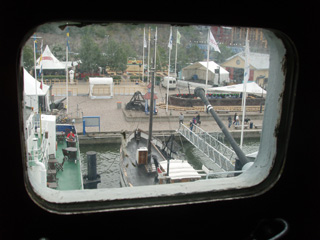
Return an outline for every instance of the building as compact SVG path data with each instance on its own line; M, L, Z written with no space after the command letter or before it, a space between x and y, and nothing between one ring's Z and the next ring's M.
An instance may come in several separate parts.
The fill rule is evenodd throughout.
M213 35L218 44L223 44L232 48L234 52L238 53L238 52L242 51L245 44L246 35L248 30L248 38L250 42L250 48L260 52L266 51L268 46L267 41L264 36L262 29L256 28L252 28L234 27L216 26L212 26L211 29Z
M267 84L269 72L269 54L255 53L251 52L249 57L250 69L249 81L255 81L259 86L263 87ZM242 83L243 79L245 60L245 55L243 51L227 59L221 66L225 68L229 73L230 82L237 83Z

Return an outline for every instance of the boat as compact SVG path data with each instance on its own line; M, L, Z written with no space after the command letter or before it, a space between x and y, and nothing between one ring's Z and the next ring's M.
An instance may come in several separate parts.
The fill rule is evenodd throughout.
M192 166L186 159L178 159L179 154L173 149L174 141L173 135L170 137L168 141L163 141L153 136L152 132L154 101L154 92L155 70L155 62L153 59L153 65L151 83L151 89L149 123L149 131L145 132L139 129L136 129L129 134L124 131L122 133L122 143L120 149L120 183L121 187L129 187L171 183L197 181L201 179L201 174L196 170ZM156 51L154 54L154 60L156 57ZM155 38L155 46L156 44L156 36Z
M27 167L29 179L33 187L39 190L49 188L55 190L59 190L63 191L68 190L79 190L83 189L83 182L81 170L80 154L79 143L75 126L71 124L56 124L56 115L36 114L31 110L27 113L25 129L27 156Z
M199 170L194 169L188 161L184 159L179 159L179 154L172 147L174 140L173 135L165 142L154 136L149 140L149 134L139 129L137 129L127 136L127 132L122 132L122 143L120 149L120 181L121 187L128 187L150 185L183 182L189 182L199 180L203 176L199 172ZM148 159L148 145L150 142L151 148L151 155Z

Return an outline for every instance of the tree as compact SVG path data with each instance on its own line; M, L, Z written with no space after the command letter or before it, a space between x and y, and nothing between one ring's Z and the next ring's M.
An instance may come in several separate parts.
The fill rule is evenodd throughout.
M34 66L34 58L33 54L34 56L33 50L30 46L26 45L25 46L23 49L23 65L25 69L29 72L31 71L31 70Z
M53 46L52 50L52 54L56 57L57 57L57 59L61 61L65 61L66 59L66 50L65 46L63 47L61 46L63 45L57 44Z
M219 48L221 52L222 53L216 52L214 51L212 55L213 55L213 57L214 61L218 63L222 63L226 61L226 59L234 55L234 54L231 49L231 48L228 47L222 44L218 46L220 47Z
M98 72L101 62L101 52L99 47L88 34L84 34L81 40L81 44L79 53L79 57L81 61L80 69L84 72L88 72L92 73L94 72Z
M118 43L113 40L109 40L104 46L105 53L102 58L103 59L102 66L107 66L113 71L120 71L124 72L127 68L127 58L130 57L136 57L136 53L132 49L130 45L123 43Z
M203 52L197 45L192 45L189 49L188 47L186 54L187 58L187 62L192 63L199 61L202 61L204 57Z

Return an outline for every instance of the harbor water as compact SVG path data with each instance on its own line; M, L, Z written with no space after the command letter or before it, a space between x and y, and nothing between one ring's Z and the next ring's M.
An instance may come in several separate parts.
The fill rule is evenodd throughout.
M86 144L80 145L80 153L82 168L82 173L83 175L87 174L87 161L86 152L91 151L95 151L97 154L97 172L101 177L101 183L98 184L98 188L115 188L120 187L120 176L119 178L120 170L119 165L120 147L120 143L110 143L106 144ZM190 143L185 141L182 144L182 149L183 155L180 157L184 157L189 160L189 162L195 169L200 170L203 164L213 162ZM259 150L260 142L260 138L250 138L248 139L244 139L243 146L243 150L245 154L253 153ZM239 143L241 141L238 139L234 139ZM229 144L225 143L227 145Z

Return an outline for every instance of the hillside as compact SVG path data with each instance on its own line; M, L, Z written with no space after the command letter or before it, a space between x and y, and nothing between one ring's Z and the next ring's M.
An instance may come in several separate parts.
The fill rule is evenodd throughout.
M144 28L146 42L148 42L149 28L150 30L151 45L150 57L153 58L153 51L155 31L157 26L157 69L164 69L168 64L169 49L168 46L170 31L170 25L158 24L129 24L115 23L100 25L81 25L69 23L69 44L70 48L69 55L69 60L81 60L83 64L81 66L83 71L97 71L98 67L103 67L108 66L116 70L124 71L123 70L128 58L135 58L142 61L143 50ZM206 42L207 30L209 28L202 26L172 26L173 44L171 58L171 67L175 59L177 30L181 36L178 47L177 68L178 70L193 62L204 60L206 55L206 49L201 50L197 44ZM43 46L49 45L52 52L60 61L65 61L67 30L65 23L50 23L38 27L35 35L43 39L38 40L38 57L40 54L40 49L41 41L43 41ZM225 47L221 49L221 54L211 51L209 57L217 62L221 62L232 55L231 50ZM29 48L29 53L33 48L33 38L31 37L26 44ZM145 48L145 60L147 57L147 48ZM32 67L31 58L30 60L29 67Z
M151 38L154 38L155 26L157 26L158 32L158 42L157 40L158 47L166 48L168 44L170 29L169 25L159 25L138 24L140 25L114 23L106 26L94 25L82 26L84 27L69 26L70 36L70 47L72 52L79 52L80 49L81 39L84 34L91 36L98 45L101 48L111 40L113 40L119 43L125 43L131 46L138 56L142 56L143 36L143 28L146 27L146 40L148 37L148 28L151 27ZM46 24L39 27L36 32L37 37L42 37L44 46L47 45L52 49L56 46L64 47L66 43L66 29L61 30L58 23L53 23L51 24ZM175 39L176 29L178 29L181 35L181 41L182 47L184 47L191 42L199 41L203 39L201 30L194 26L188 26L184 27L173 27L173 35ZM27 43L27 45L32 46L33 42L32 37Z

